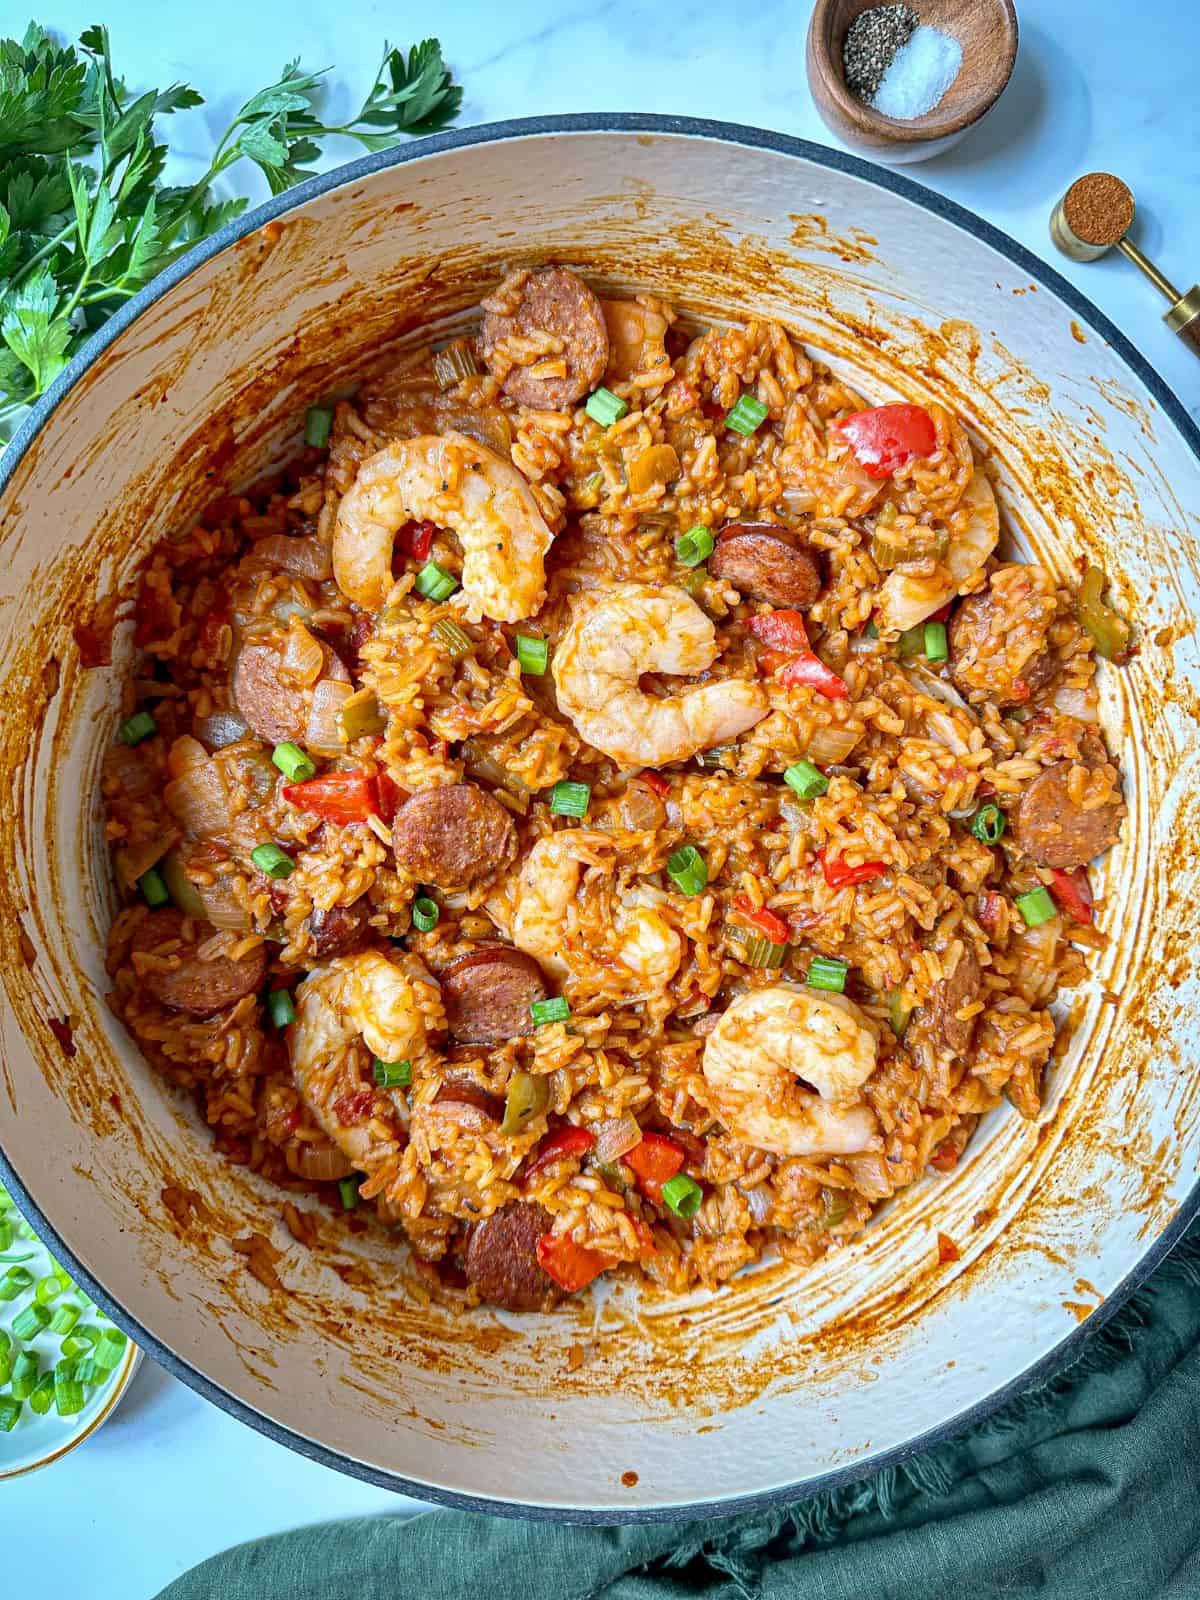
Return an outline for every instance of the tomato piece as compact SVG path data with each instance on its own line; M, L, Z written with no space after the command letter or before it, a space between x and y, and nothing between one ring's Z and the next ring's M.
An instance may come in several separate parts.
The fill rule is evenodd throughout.
M396 813L409 797L409 793L396 783L387 772L382 772L377 775L376 782L379 804L379 813L382 819L389 824L394 820Z
M572 1124L566 1124L542 1139L535 1158L525 1173L526 1180L531 1178L557 1160L569 1157L579 1157L588 1152L595 1144L595 1136L588 1129Z
M734 908L744 921L769 940L776 944L786 944L790 937L790 929L788 923L781 917L765 908L755 909L747 896L737 896L733 903Z
M640 1143L621 1158L634 1172L643 1193L656 1204L662 1204L662 1185L678 1173L684 1164L685 1152L678 1144L660 1133L645 1132Z
M960 1158L960 1153L951 1140L947 1139L937 1146L929 1159L929 1165L933 1167L940 1172L947 1173L955 1168Z
M641 780L658 796L662 797L669 793L671 785L669 779L657 772L648 769L642 771L640 775Z
M328 774L295 784L283 785L282 792L284 799L301 809L326 821L342 825L365 820L368 816L380 814L380 799L377 779L359 771Z
M423 561L428 560L431 553L433 542L438 530L434 523L424 520L405 524L398 532L395 539L395 548L405 555Z
M931 455L936 446L937 438L935 425L928 411L919 406L901 403L882 406L852 414L833 424L833 429L847 441L856 459L868 477L881 480L892 476L898 468L914 458Z
M545 1234L537 1241L536 1252L539 1265L566 1292L573 1293L587 1286L612 1263L597 1252L578 1244L568 1235Z
M835 673L811 651L806 655L797 656L779 672L778 681L785 686L803 685L812 688L827 699L838 700L847 698L849 690L843 679Z
M832 888L838 888L849 885L870 881L885 874L888 869L885 863L878 861L870 861L855 865L848 864L840 857L829 859L824 848L818 852L818 857L826 883Z
M750 632L761 642L771 647L791 653L811 651L811 647L802 614L795 610L780 609L750 617L747 625Z
M1052 881L1051 888L1052 894L1059 906L1081 925L1092 925L1094 913L1092 892L1086 867L1081 867L1070 873L1057 869L1050 869Z
M779 662L778 651L787 658L778 674L778 681L785 686L803 685L812 688L828 699L843 699L849 695L844 681L820 660L810 645L803 617L796 610L777 610L749 618L748 631L770 648L759 657L760 664L768 670L774 670Z

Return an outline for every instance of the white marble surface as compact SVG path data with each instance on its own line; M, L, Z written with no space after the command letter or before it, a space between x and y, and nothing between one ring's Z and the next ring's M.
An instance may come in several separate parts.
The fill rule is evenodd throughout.
M198 7L150 5L144 0L65 0L42 20L73 33L102 15L110 26L119 68L138 85L185 77L208 96L208 105L177 120L174 137L193 157L170 175L186 179L238 103L296 54L311 68L335 65L329 107L344 114L367 87L384 37L411 42L417 27L436 30L466 92L463 124L544 112L627 110L699 115L749 123L831 143L807 93L802 56L810 4L763 0L750 7L709 0L510 0L506 6L443 0L433 15L361 0L318 5L287 0L210 0ZM1056 257L1046 233L1047 212L1072 176L1100 166L1122 173L1139 199L1139 241L1182 290L1200 273L1200 112L1193 53L1170 44L1186 36L1196 0L1158 0L1139 8L1118 0L1018 0L1022 26L1021 54L1007 96L986 123L952 152L909 171L912 177L975 210L1057 265L1111 316L1200 419L1200 363L1160 322L1162 305L1153 289L1119 258L1081 267ZM318 1519L381 1511L411 1504L303 1460L234 1421L146 1361L118 1416L86 1445L48 1471L0 1487L0 1530L5 1530L5 1593L87 1594L90 1600L146 1600L192 1563L230 1544ZM5 32L24 24L5 0ZM231 175L259 198L251 170ZM348 143L330 154L330 164L356 153Z

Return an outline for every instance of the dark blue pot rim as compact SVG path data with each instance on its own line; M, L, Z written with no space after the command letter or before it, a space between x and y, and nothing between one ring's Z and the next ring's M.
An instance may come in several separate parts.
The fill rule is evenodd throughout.
M523 137L577 133L646 133L700 138L770 150L843 172L900 196L982 240L1050 290L1112 347L1155 399L1200 462L1200 431L1176 395L1114 324L1067 280L1024 246L958 204L896 172L832 148L766 130L703 119L630 113L587 113L503 121L435 135L362 158L315 177L243 214L187 253L128 302L85 345L34 408L0 458L0 492L59 403L99 357L142 312L213 256L272 220L337 187L432 154ZM1200 1210L1200 1181L1191 1191L1168 1226L1106 1300L1081 1325L1013 1379L939 1425L866 1460L759 1493L672 1506L631 1509L528 1505L474 1496L406 1479L311 1441L235 1398L175 1354L104 1290L43 1215L29 1191L0 1150L0 1177L45 1244L120 1328L170 1372L214 1404L271 1439L320 1464L416 1499L474 1512L591 1525L672 1522L761 1511L826 1490L842 1487L910 1458L978 1424L1029 1387L1052 1377L1077 1357L1086 1341L1119 1309L1171 1251Z

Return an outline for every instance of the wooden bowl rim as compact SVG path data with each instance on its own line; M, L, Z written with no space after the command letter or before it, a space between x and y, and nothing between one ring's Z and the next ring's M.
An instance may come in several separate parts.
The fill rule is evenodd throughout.
M1011 79L1019 46L1019 25L1013 0L985 0L1005 21L1006 52L997 57L998 69L993 88L985 90L961 110L952 115L934 109L919 118L908 120L894 119L879 112L846 88L841 62L835 62L830 42L831 25L847 0L816 0L809 26L807 56L809 74L819 74L823 86L847 122L863 132L900 144L923 143L961 133L982 117L993 106Z

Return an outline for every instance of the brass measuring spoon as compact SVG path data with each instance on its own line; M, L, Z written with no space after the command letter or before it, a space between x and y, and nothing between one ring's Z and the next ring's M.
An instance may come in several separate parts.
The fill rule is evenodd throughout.
M1133 194L1122 180L1110 173L1096 172L1077 178L1055 208L1050 219L1050 237L1061 252L1078 262L1097 259L1114 246L1150 279L1171 304L1163 317L1168 327L1186 341L1200 355L1200 283L1182 294L1127 237L1135 212Z

